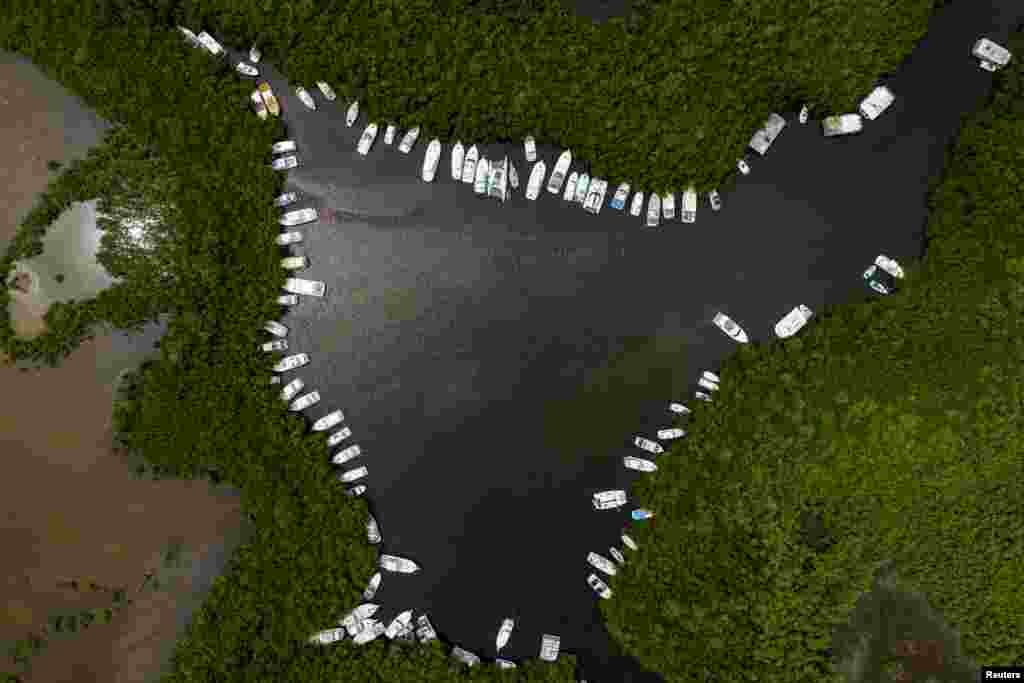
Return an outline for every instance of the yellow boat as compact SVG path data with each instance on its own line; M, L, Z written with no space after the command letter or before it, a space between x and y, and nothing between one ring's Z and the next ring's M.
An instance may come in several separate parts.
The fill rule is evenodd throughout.
M266 105L268 110L273 116L280 116L280 107L268 83L264 82L259 84L258 89Z

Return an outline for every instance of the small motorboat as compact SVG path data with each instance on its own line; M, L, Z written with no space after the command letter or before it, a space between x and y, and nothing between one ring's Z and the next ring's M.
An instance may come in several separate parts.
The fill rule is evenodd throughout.
M418 617L416 621L417 625L416 631L416 635L419 639L421 643L431 641L437 639L437 633L426 614L423 614Z
M590 176L584 172L578 177L574 193L573 201L579 204L583 204L588 194L591 181Z
M797 306L775 324L774 331L779 338L787 338L792 336L801 329L809 321L813 314L811 310L806 306L801 304Z
M614 509L625 505L627 501L625 490L608 490L594 493L592 497L593 507L598 510Z
M274 116L280 116L280 106L270 86L266 81L258 85L258 91L262 98L269 113Z
M285 291L290 293L304 295L308 296L323 297L326 291L326 283L321 281L317 281L299 278L287 278L284 285Z
M247 77L259 77L259 72L257 68L243 62L238 62L235 67L236 71L240 74Z
M628 469L647 473L656 471L657 467L655 463L649 460L644 459L631 456L625 456L623 459L624 466Z
M395 617L395 618L388 626L385 632L385 636L389 639L394 639L398 634L409 626L412 620L412 610L405 610Z
M435 177L437 168L441 157L442 147L440 140L436 138L429 143L426 151L423 163L421 175L423 181L429 183L433 181Z
M328 449L336 446L352 435L352 430L348 427L343 427L343 428L333 433L328 438L327 443Z
M885 86L878 86L860 103L859 110L862 116L872 121L878 118L895 100L895 96L891 90Z
M281 399L285 402L290 402L304 387L304 381L300 378L295 378L282 388L281 395Z
M275 207L282 208L297 201L297 192L286 192L277 197L273 202Z
M504 670L513 669L517 668L517 666L513 661L505 659L500 657L495 657L495 663L500 669Z
M326 629L315 634L309 638L309 644L326 645L343 640L346 632L344 628L338 628Z
M304 353L299 353L293 355L287 356L283 358L273 367L273 371L279 373L290 371L306 365L310 362L308 354Z
M282 258L281 263L281 267L288 270L300 270L308 267L309 263L308 258L304 256L290 256Z
M643 210L644 193L641 191L637 191L634 195L629 214L635 217L639 217Z
M481 157L478 161L475 171L474 188L475 194L482 195L486 193L487 185L487 178L490 168L489 162L485 157Z
M514 627L514 620L511 618L505 618L502 622L496 637L496 651L499 652L505 647L509 640Z
M592 573L587 578L587 584L603 599L610 599L612 595L612 591L610 589L597 575Z
M686 415L691 413L690 409L682 403L672 402L669 406L670 411L677 414Z
M452 657L469 666L474 666L480 663L480 658L473 653L458 646L454 646L452 652Z
M562 197L564 201L573 201L575 197L575 193L579 178L578 172L573 171L565 184L564 192Z
M399 151L404 154L408 154L414 146L418 138L420 131L420 127L414 127L406 132L399 145Z
M377 521L374 516L370 514L366 525L368 542L371 544L379 544L382 540L382 536Z
M261 51L255 45L250 48L249 55L249 61L253 63L258 63L261 58Z
M361 447L357 444L355 444L343 449L333 456L331 460L332 464L339 465L343 464L353 459L362 455Z
M637 521L641 521L653 518L656 514L654 512L648 509L636 509L631 512L631 516L633 520Z
M311 95L302 85L295 87L295 93L302 103L308 108L312 110L316 110L317 106Z
M762 128L755 132L747 146L763 157L786 125L785 119L781 116L775 113L771 113Z
M260 347L262 351L267 352L284 351L288 349L288 342L284 339L276 339L269 342L263 343Z
M367 488L365 484L360 484L353 487L347 488L345 492L346 496L351 497L357 497L362 496L366 492Z
M571 150L566 149L559 157L555 165L547 186L549 193L557 195L561 191L572 160Z
M526 199L533 201L538 198L546 171L545 161L541 160L535 163L528 181L526 192Z
M647 211L647 227L656 227L659 225L660 205L660 199L656 192L652 192L649 199Z
M290 156L280 157L273 160L271 166L273 170L280 171L284 171L296 168L298 165L298 161L296 155L288 155Z
M664 220L672 220L675 216L675 200L674 193L670 192L661 196L661 202Z
M629 195L630 188L630 184L626 182L622 182L618 187L612 199L610 206L615 209L620 211L624 209Z
M583 206L584 210L595 215L599 214L604 204L608 184L606 180L600 178L596 178L591 181L587 197Z
M294 400L289 407L289 410L293 412L297 412L313 406L320 402L321 397L318 391L312 391Z
M273 155L283 154L296 151L297 147L294 140L283 140L272 144L272 148L271 151Z
M748 163L743 159L739 159L737 162L737 167L741 174L745 175L749 175L751 169Z
M397 130L396 126L393 124L389 124L386 129L384 139L384 144L390 145L393 143Z
M280 225L287 227L292 227L313 222L318 220L318 211L314 208L305 208L289 211L283 214L279 220Z
M462 167L465 155L465 151L461 141L457 141L452 149L451 158L451 175L452 179L457 181L461 179Z
M420 568L417 563L409 559L388 554L382 554L379 558L379 567L385 571L398 573L413 574L419 572Z
M808 120L809 116L809 109L808 105L804 104L801 108L798 116L798 120L800 124L806 124Z
M609 576L615 576L617 573L617 569L611 561L595 552L590 552L587 556L587 562L597 569L603 572Z
M463 183L470 184L474 183L479 154L477 147L473 144L469 149L465 155L462 171L461 179Z
M519 189L519 177L516 169L513 164L509 164L509 172L508 177L509 183L513 189Z
M680 428L664 428L657 431L657 438L662 441L675 440L685 436L685 431Z
M697 206L697 194L692 185L682 194L681 219L683 223L694 223L695 221Z
M609 551L613 558L619 566L624 566L625 562L625 557L619 549L614 547L610 547Z
M368 475L368 468L365 466L361 466L341 473L338 477L342 483L350 483Z
M622 533L620 537L626 547L633 551L638 551L638 546L632 538L628 534Z
M659 455L664 452L664 448L656 442L650 439L640 436L636 436L633 441L633 445L654 455Z
M560 637L549 634L543 634L540 653L540 659L551 662L556 661L559 653L560 645Z
M736 323L724 313L718 312L713 319L713 323L723 332L731 338L740 343L749 343L749 338L746 332Z
M526 161L532 163L536 161L536 146L534 137L528 135L524 140L524 149Z
M303 236L301 232L297 231L290 231L282 233L275 238L275 242L280 246L287 246L293 244L301 243L303 240Z
M316 84L319 89L325 98L329 101L333 101L337 98L335 93L329 84L323 81L317 81Z
M364 644L376 639L387 630L383 623L371 619L365 622L363 627L353 638L353 643L359 645Z
M313 431L326 431L330 429L344 421L344 416L342 410L335 410L314 422L312 427Z
M285 337L288 333L288 328L284 325L276 321L268 321L264 323L264 330L277 337Z
M374 142L377 135L378 127L376 123L369 123L361 136L357 146L357 151L361 156L366 156L370 150Z
M363 593L363 600L371 600L375 595L381 583L382 575L380 572L376 572L371 578L369 583Z
M720 195L717 190L713 190L709 192L708 197L710 204L713 211L719 211L722 206L722 201Z
M354 124L358 117L359 113L359 105L358 101L354 101L349 107L346 114L346 125L350 127Z
M844 115L830 116L824 119L822 123L822 127L824 136L829 137L848 135L860 132L863 128L862 117L858 114L842 114Z

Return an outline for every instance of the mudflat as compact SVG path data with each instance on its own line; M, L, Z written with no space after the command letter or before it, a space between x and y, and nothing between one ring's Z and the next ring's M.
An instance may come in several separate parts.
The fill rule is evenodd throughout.
M0 572L0 602L4 607L0 621L1 671L19 671L24 682L122 682L152 680L163 665L183 625L183 606L194 607L197 583L207 583L193 568L221 550L224 538L236 536L243 520L238 497L229 490L220 493L204 482L142 480L134 477L124 457L112 449L112 402L115 386L110 380L111 336L101 335L85 343L58 367L24 371L0 356L0 451L3 455L4 476L0 478ZM82 123L83 103L24 60L0 52L0 146L15 153L0 156L0 248L5 248L53 173L46 164L53 159L65 165L99 141L90 122ZM42 652L33 658L28 672L17 670L6 655L7 647L33 633L41 633L53 615L111 606L110 588L126 588L131 604L117 612L109 624L96 623L76 633L50 634ZM45 304L28 294L15 293L11 311L19 334L42 333ZM179 569L166 570L167 547L180 548ZM161 578L163 584L154 589L146 574Z

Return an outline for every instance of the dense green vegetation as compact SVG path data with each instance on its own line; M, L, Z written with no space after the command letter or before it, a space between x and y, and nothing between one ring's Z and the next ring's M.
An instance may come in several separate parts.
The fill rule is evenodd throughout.
M891 558L905 583L921 591L961 635L964 654L986 664L1010 664L1024 660L1024 641L1019 636L1024 604L1024 506L1013 488L1024 476L1021 434L1024 397L1021 386L1024 249L1020 151L1024 146L1024 71L1019 63L999 74L993 105L969 121L953 153L949 174L931 198L930 251L899 296L832 308L796 338L741 350L722 369L723 386L713 405L696 402L688 439L659 460L660 469L633 493L659 511L658 525L636 530L641 551L613 583L617 599L601 603L611 631L647 666L675 681L699 680L703 669L734 681L822 681L830 675L824 651L878 565ZM1018 34L1011 49L1020 55L1024 42Z
M632 178L649 189L710 188L732 170L735 158L766 114L808 99L831 111L849 111L878 73L893 68L922 34L932 2L796 3L755 2L639 4L641 18L599 26L571 17L557 3L283 2L271 13L254 3L13 0L0 8L0 47L22 52L118 126L94 154L63 172L40 201L0 264L0 273L39 248L42 231L74 200L100 197L106 214L118 218L154 217L152 250L139 252L122 226L109 225L102 262L126 281L90 301L57 305L48 317L50 332L31 342L14 338L1 293L0 346L13 356L56 363L103 319L123 327L170 313L160 359L148 365L121 395L115 418L122 445L161 474L228 481L241 489L256 531L215 586L176 652L167 681L269 681L506 679L572 681L573 658L527 664L513 673L454 665L440 647L412 648L389 642L314 648L304 641L357 603L377 553L364 542L365 503L343 497L324 456L324 436L307 434L266 383L270 360L256 349L284 277L273 242L280 178L267 168L269 144L284 133L278 121L259 122L248 110L249 83L179 39L174 23L225 34L237 48L255 41L297 81L330 80L343 96L358 96L370 113L448 139L537 138L572 147L600 176ZM1000 78L996 103L964 132L950 177L934 197L931 253L900 296L823 314L793 341L743 349L723 371L724 388L714 404L696 406L689 437L636 492L659 513L657 525L637 532L643 547L613 584L617 599L603 604L612 632L648 666L673 681L698 680L702 668L736 680L793 681L828 677L821 651L880 561L888 558L960 627L969 654L990 663L1020 661L1021 564L1003 549L1021 546L1020 507L1005 483L1020 478L1019 314L1023 304L1019 171L1021 76L1017 61ZM806 543L809 510L824 518L832 543Z

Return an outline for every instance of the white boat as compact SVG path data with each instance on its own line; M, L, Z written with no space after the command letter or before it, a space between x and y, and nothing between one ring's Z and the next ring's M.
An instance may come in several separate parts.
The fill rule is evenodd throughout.
M249 55L249 60L253 63L258 63L261 58L261 51L255 45L250 48Z
M310 92L300 85L295 87L295 93L298 97L300 102L306 105L306 109L316 110L316 103L313 99L313 96L308 93Z
M695 391L695 398L707 402L712 402L711 397L706 393L699 391Z
M588 585L603 599L610 599L612 595L612 592L608 586L595 574L590 574L587 578Z
M806 306L801 304L797 306L775 324L774 331L779 338L786 338L792 336L801 329L809 321L813 314L811 310Z
M197 38L201 45L209 51L213 55L219 57L225 55L223 48L214 38L204 31L198 34Z
M640 436L636 436L633 441L633 445L654 455L659 455L664 452L664 448L656 442L647 438Z
M749 175L751 169L748 163L743 159L738 159L737 164L738 170L744 175Z
M617 573L617 569L611 561L595 552L590 552L587 556L587 562L592 566L610 576L615 576Z
M309 638L309 644L325 645L334 643L343 640L346 632L344 628L338 628L326 629L315 634Z
M380 532L379 525L374 516L370 514L366 525L367 531L367 537L370 544L378 544L383 540Z
M390 639L394 639L401 632L409 626L412 620L412 610L405 610L395 617L395 618L388 626L385 632L385 636Z
M862 116L872 121L878 118L895 100L895 96L889 88L885 86L878 86L860 103L859 110Z
M1012 53L1004 47L987 38L983 37L976 42L972 49L972 55L979 59L979 66L985 70L990 72L994 72L1006 66L1012 57Z
M339 625L347 630L350 635L354 635L359 624L366 621L376 614L380 607L378 604L370 603L363 603L347 613L339 620Z
M562 197L564 201L573 201L574 199L579 176L578 172L573 171L570 175L566 183Z
M250 97L257 115L261 120L266 120L268 116L266 105L262 97L258 91L253 91Z
M637 521L641 521L653 518L656 514L654 512L648 509L636 509L631 512L632 519Z
M390 145L393 143L397 130L396 126L393 124L389 124L386 129L384 139L384 144Z
M575 189L575 193L573 199L576 203L582 204L585 200L588 192L591 181L590 176L586 173L582 173L578 178Z
M273 367L273 371L278 373L290 371L306 365L310 362L308 354L304 353L299 353L284 357Z
M510 660L505 659L498 656L495 660L496 665L503 670L513 669L518 668L516 664Z
M809 114L809 108L806 104L802 106L798 116L799 124L806 124L808 120Z
M741 327L725 314L719 312L714 316L713 321L718 328L731 338L740 343L748 343L749 339L747 334Z
M461 179L463 160L464 162L465 151L461 142L462 141L457 141L452 149L451 158L451 175L452 179L457 181Z
M259 71L257 68L243 62L238 62L235 67L236 71L240 74L247 77L259 77Z
M545 661L553 662L557 660L560 647L560 637L549 634L543 634L540 653L540 658Z
M675 216L675 200L674 193L668 193L661 196L661 202L664 220L672 220Z
M660 211L660 198L654 191L650 194L647 211L647 219L646 223L647 227L656 227L659 225Z
M657 431L657 439L664 441L673 440L685 437L685 431L680 428L664 428Z
M502 622L496 637L496 651L499 652L505 647L509 640L514 627L514 620L511 618L505 618Z
M284 339L277 339L261 344L261 350L265 352L269 352L284 351L288 349L288 342Z
M625 557L619 549L614 547L610 547L609 552L613 558L619 566L624 566L625 562Z
M357 145L357 151L361 156L366 156L370 150L375 140L378 131L378 127L376 123L369 123L364 130Z
M399 145L399 151L404 154L408 154L414 146L418 138L420 131L420 127L414 127L406 132Z
M197 36L190 30L180 25L176 27L183 34L186 40L191 46L196 47L202 47L202 45L199 41Z
M363 600L371 600L375 595L381 583L382 575L380 572L376 572L372 577L363 593Z
M327 448L332 448L351 436L352 432L350 428L346 426L336 432L332 433L328 438L327 443Z
M336 98L336 94L330 86L329 84L323 81L317 81L316 84L319 89L325 98L329 101L334 101Z
M598 492L593 494L592 499L593 505L595 509L600 510L612 509L620 507L626 504L626 492L623 490L607 490Z
M376 639L385 632L386 628L383 623L371 619L364 622L363 627L353 638L353 643L359 645L364 644Z
M264 329L270 333L277 337L285 337L288 333L288 328L284 325L275 321L268 321L264 323Z
M480 658L473 653L458 646L454 646L452 652L452 657L470 666L474 666L480 663Z
M358 100L351 103L347 111L346 116L346 124L349 128L354 124L358 117L359 111L359 104Z
M361 466L344 472L339 475L339 480L344 483L351 483L368 475L368 468L365 466Z
M702 377L718 385L721 381L720 378L717 374L707 370L702 371Z
M633 198L629 214L635 217L639 217L643 210L644 193L641 191L637 191Z
M691 413L690 409L683 404L676 402L672 402L669 406L670 411L674 413L685 415Z
M295 152L297 148L294 140L284 140L272 144L272 154L276 155L291 152Z
M271 115L278 116L280 115L280 106L270 86L267 82L263 82L258 85L257 91L261 96L267 109Z
M528 200L534 201L538 198L546 171L546 165L544 161L540 160L535 163L530 175L525 193Z
M644 459L631 456L625 456L623 459L623 463L626 468L633 470L647 473L656 471L657 467L655 463L649 460Z
M763 156L767 151L786 125L785 119L776 113L771 113L762 128L755 132L748 145L754 151Z
M296 168L298 165L298 161L296 155L292 155L275 159L274 159L271 165L272 169L278 171L284 171Z
M423 163L421 176L423 181L428 183L433 181L435 177L437 168L441 157L442 147L440 140L436 138L429 143L426 151Z
M284 290L289 293L320 297L324 297L326 290L326 284L321 281L316 281L298 278L287 278L284 285Z
M270 377L269 382L272 385L276 385L281 384L281 377L276 375Z
M481 157L478 161L475 169L474 184L473 188L475 194L481 195L486 193L487 185L487 176L489 172L490 165L486 157Z
M713 211L719 211L722 205L722 201L720 195L717 190L713 190L709 192L708 197L711 207Z
M628 534L622 533L620 537L626 547L633 551L638 551L638 546L632 538Z
M547 186L548 191L552 194L558 194L561 190L572 161L572 157L571 150L566 149L559 157L555 165Z
M281 392L281 399L286 402L290 402L304 387L304 381L300 378L296 378L284 386Z
M823 134L827 137L846 135L860 132L863 128L862 117L858 114L842 114L844 115L831 116L824 119L822 123Z
M526 161L532 163L536 161L536 146L534 137L528 135L524 140L524 149Z
M307 268L309 264L307 257L303 256L290 256L282 258L281 263L281 267L288 270L299 270Z
M335 410L318 419L313 425L313 431L326 431L330 429L344 421L344 413L340 410Z
M275 207L282 208L291 204L297 201L297 192L285 192L278 196L273 202Z
M286 294L277 296L277 304L284 306L292 306L297 305L298 301L298 296L293 294Z
M289 410L293 412L297 412L316 405L321 399L319 392L314 390L294 400L289 406Z
M891 275L895 278L900 279L904 278L904 272L902 268L895 259L890 258L882 254L881 254L876 257L874 264Z
M318 211L314 208L302 208L304 209L295 210L284 213L279 220L279 224L286 227L292 227L312 222L318 220Z
M437 634L427 615L423 614L418 617L416 621L417 625L416 634L420 641L421 642L428 642L437 639Z
M361 455L362 453L361 448L357 443L343 449L333 456L331 460L332 464L340 465Z
M367 488L364 484L360 484L353 487L346 489L346 496L351 497L357 497L361 496L366 492Z
M509 196L507 171L509 164L507 155L503 160L501 164L496 163L492 165L487 183L487 195L500 201L504 202Z
M470 184L474 182L479 153L476 145L472 145L466 153L464 158L461 179L463 183Z
M420 571L420 567L412 560L405 558L388 554L382 554L379 558L379 566L383 571L409 574L413 574Z
M509 183L513 189L519 189L519 177L516 169L514 164L509 164L509 173L508 175Z
M618 187L612 199L610 206L615 209L620 211L624 209L629 195L630 188L630 184L626 182L622 182Z
M584 210L595 215L599 214L603 206L608 184L606 180L599 178L595 178L590 184L587 198L584 203Z
M697 191L691 186L682 194L681 218L683 223L694 223L695 221L697 206Z

